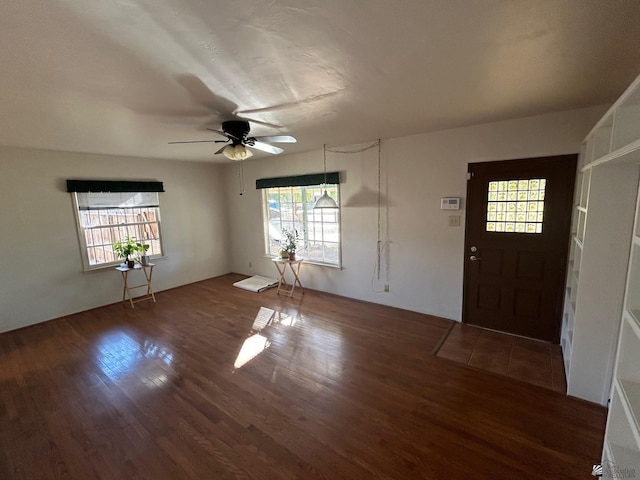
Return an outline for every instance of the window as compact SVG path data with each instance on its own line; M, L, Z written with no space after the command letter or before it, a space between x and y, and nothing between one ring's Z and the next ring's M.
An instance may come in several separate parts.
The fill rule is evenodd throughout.
M85 269L91 269L113 264L121 263L122 259L118 258L113 251L113 244L128 237L136 239L137 242L150 245L146 255L155 256L163 255L160 228L160 214L158 192L104 192L100 193L86 192L72 192L77 218L78 232Z
M543 223L546 179L521 179L516 180L490 181L488 188L488 194L486 232L542 233Z
M313 209L314 204L326 189L330 196L339 204L339 184L275 187L264 189L265 225L266 254L277 256L281 248L280 241L283 237L283 231L297 231L299 238L296 256L313 263L337 266L341 265L340 224L339 209Z

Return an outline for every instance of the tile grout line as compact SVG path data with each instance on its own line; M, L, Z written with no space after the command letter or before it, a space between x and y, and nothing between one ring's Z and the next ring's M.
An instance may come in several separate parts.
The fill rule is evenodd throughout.
M514 378L509 375L510 371L511 363L513 355L514 345L514 340L512 337L510 340L510 345L509 356L507 362L507 367L505 375L506 376L510 378Z
M554 358L553 351L551 345L549 347L549 355L551 366L551 381L552 389L555 391L561 391L557 389L558 385L556 385L555 371L554 364Z
M447 330L436 344L432 350L432 355L437 356L437 354L446 341L447 341L450 334L455 327L458 322L454 321L452 321L450 326L449 326Z
M466 363L467 366L471 366L471 361L476 350L477 346L479 340L482 335L482 331L480 331L474 341L473 348L472 348Z

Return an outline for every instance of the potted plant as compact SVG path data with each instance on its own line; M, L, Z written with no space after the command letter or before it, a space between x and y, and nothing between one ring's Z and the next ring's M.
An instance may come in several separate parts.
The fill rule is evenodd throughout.
M124 240L119 241L114 244L112 248L119 258L125 259L128 268L134 268L134 260L129 258L129 257L134 255L138 250L137 244L135 240L127 236Z
M140 263L143 265L148 265L150 262L150 258L147 254L147 250L151 247L148 244L136 243L136 248L138 253L140 257Z
M293 231L283 230L283 234L284 238L282 246L287 251L289 259L291 261L295 260L295 255L297 248L297 241L299 237L297 230L294 229Z

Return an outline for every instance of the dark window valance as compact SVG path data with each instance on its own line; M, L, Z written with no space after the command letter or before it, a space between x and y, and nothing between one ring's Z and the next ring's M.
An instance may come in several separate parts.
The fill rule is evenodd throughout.
M67 192L164 192L163 183L150 181L111 181L89 180L67 180Z
M316 174L311 174L295 176L256 179L256 189L261 189L277 187L305 186L314 185L320 185L325 183L325 173L320 173ZM340 180L339 176L339 172L326 172L326 184L338 184Z

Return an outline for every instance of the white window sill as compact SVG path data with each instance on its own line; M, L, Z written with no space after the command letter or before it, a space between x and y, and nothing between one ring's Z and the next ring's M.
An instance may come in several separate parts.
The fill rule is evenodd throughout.
M120 261L112 262L104 264L97 265L86 267L84 267L83 272L88 273L107 270L110 269L114 269L120 266L126 262ZM157 261L162 261L167 258L166 254L165 256L156 256L150 257L150 260L153 264Z
M309 260L305 258L299 257L296 258L304 260L304 264L306 265L310 265L320 267L332 268L333 269L341 270L343 269L342 265L338 265L325 263L321 263L316 261ZM272 255L264 255L264 258L270 259L277 258Z

